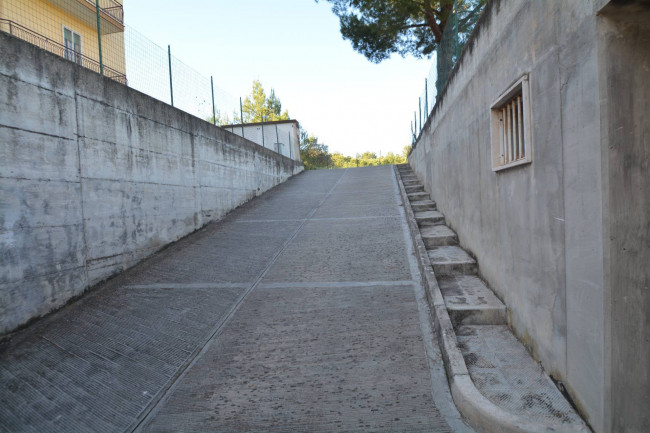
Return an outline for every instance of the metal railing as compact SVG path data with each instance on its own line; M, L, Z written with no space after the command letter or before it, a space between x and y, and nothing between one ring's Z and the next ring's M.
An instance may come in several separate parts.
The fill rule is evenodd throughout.
M114 0L99 0L99 9L116 20L123 24L124 20L123 5ZM92 5L93 9L96 5L95 0L82 0Z
M98 73L101 69L99 61L93 59L48 38L26 27L7 19L0 19L0 30L24 40L45 50L74 62ZM123 84L127 84L126 75L109 67L104 64L103 69L104 75L114 80Z
M217 86L212 75L205 75L189 66L172 54L172 47L159 45L140 33L135 29L120 22L123 18L122 6L117 0L51 0L40 2L28 2L24 0L0 0L2 7L0 14L0 30L107 77L218 126L228 125L239 122L250 123L254 118L245 117L241 98L236 98ZM261 140L261 145L291 158L299 159L295 146L296 139L291 135L277 134L274 138L266 137ZM62 26L79 35L83 45L67 44L61 32ZM53 14L48 6L63 5L63 17ZM255 135L246 131L246 139L254 139ZM21 17L38 17L38 19L21 21ZM70 18L79 18L83 13L83 19L76 22ZM99 5L99 18L96 13Z

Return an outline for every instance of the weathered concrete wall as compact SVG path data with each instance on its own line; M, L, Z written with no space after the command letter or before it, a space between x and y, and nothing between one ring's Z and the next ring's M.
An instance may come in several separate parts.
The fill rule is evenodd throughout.
M650 331L650 5L641 6L632 2L619 6L610 3L600 12L599 27L600 66L601 122L601 146L603 153L603 172L607 182L603 199L607 210L604 221L606 252L604 260L606 283L606 304L605 317L610 317L607 342L608 346L607 358L611 371L606 387L611 387L610 403L611 431L650 432Z
M650 307L648 213L650 188L648 166L648 86L650 82L647 27L604 23L609 19L599 11L608 1L504 1L492 0L446 89L428 121L409 160L453 228L459 233L461 243L476 254L483 277L507 304L513 329L549 372L564 383L595 431L643 431L648 428L648 362L648 348ZM490 107L494 100L523 74L529 74L533 163L493 173L491 164Z
M230 210L303 170L302 165L174 108L0 32L0 335L59 306L92 285L132 265L169 243L222 216Z

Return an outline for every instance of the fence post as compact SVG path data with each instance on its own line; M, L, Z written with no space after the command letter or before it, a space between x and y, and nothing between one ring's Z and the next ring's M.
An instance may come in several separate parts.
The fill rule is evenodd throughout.
M240 117L242 133L242 137L244 137L244 124L243 113L243 109L242 100L240 96Z
M290 151L290 156L291 154L292 145L291 142L291 132L288 132L289 141L288 139L289 144L288 144Z
M211 76L211 93L212 99L213 117L213 124L216 125L216 113L215 106L214 93L213 76Z
M263 147L265 147L264 127L264 117L262 113L261 118L261 127Z
M422 130L422 104L421 97L418 98L419 102L418 105L419 111L420 129L420 133Z
M414 110L414 119L415 131L416 133L418 129L417 126L418 126L417 121L417 114Z
M171 105L174 106L173 93L173 87L172 74L171 55L170 45L168 45L168 53L169 71L170 87Z
M289 158L292 159L293 159L293 147L291 146L289 146Z
M98 41L99 60L100 70L100 75L104 76L103 69L103 58L102 51L101 30L101 26L100 21L101 23L100 15L99 0L96 0L95 3L97 25Z
M425 118L428 118L429 113L428 104L428 80L429 79L425 78Z
M276 122L275 126L276 134L276 144L279 144L279 140L278 127Z

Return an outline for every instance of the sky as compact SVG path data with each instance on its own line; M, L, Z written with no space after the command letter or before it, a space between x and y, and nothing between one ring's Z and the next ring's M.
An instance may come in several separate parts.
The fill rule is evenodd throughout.
M302 127L319 138L319 142L328 145L330 151L352 156L369 150L384 155L388 152L401 153L404 146L410 145L410 125L433 60L417 60L412 57L403 58L397 55L379 64L373 64L352 48L350 41L342 40L338 18L332 13L330 4L322 0L317 3L313 0L229 0L124 0L125 23L163 48L170 45L174 56L206 77L214 76L215 86L237 98L250 94L253 80L259 80L267 92L272 88L292 118L298 120Z

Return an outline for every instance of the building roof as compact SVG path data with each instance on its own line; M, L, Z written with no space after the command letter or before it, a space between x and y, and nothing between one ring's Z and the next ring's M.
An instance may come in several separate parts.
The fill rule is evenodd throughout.
M258 126L264 124L264 125L275 124L280 124L293 123L297 125L295 126L299 126L299 122L294 119L290 119L288 120L271 121L259 122L249 123L245 123L242 125L241 123L237 124L233 124L221 125L222 128L240 127L245 126L243 127L252 126Z

